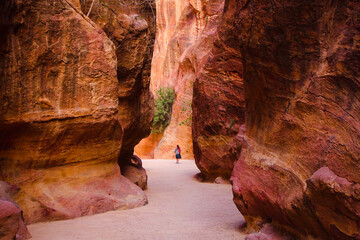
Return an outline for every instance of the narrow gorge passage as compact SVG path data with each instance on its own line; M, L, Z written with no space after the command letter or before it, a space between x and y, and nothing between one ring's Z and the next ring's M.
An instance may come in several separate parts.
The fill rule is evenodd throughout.
M185 160L177 165L175 161L165 160L144 160L143 164L149 177L147 194L149 202L146 206L128 210L111 211L106 213L83 217L70 220L33 224L28 226L34 240L63 239L180 239L245 239L245 235L240 232L239 227L244 221L243 217L239 214L232 200L231 185L208 183L201 183L194 179L194 175L199 172L193 160Z

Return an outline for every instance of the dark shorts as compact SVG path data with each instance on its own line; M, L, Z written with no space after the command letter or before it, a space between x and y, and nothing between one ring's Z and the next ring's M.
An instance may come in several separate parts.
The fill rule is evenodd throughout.
M181 159L181 155L180 154L176 154L176 159Z

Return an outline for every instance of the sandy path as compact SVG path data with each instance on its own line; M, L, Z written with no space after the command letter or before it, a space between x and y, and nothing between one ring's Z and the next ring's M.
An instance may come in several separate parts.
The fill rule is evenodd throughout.
M110 212L69 220L35 224L28 226L34 240L60 240L82 239L86 240L93 239L152 239L156 240L175 239L245 239L244 235L237 229L244 220L232 201L231 185L200 183L192 178L198 171L193 161L189 160L181 161L181 164L175 164L175 161L165 160L144 160L143 164L147 171L149 177L147 195L150 203L143 207L127 210Z

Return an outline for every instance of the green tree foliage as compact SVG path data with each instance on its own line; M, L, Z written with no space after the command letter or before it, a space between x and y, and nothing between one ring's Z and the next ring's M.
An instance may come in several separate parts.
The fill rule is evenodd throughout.
M153 123L152 132L155 133L163 132L166 127L170 124L172 109L172 107L175 96L174 90L170 88L165 88L163 87L156 91L155 106L155 111Z

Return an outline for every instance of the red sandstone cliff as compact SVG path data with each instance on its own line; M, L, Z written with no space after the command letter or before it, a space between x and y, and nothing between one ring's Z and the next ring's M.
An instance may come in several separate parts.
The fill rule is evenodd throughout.
M157 8L157 33L152 63L151 78L151 88L153 92L162 87L169 87L175 90L176 97L174 101L170 125L165 130L161 140L158 142L158 137L154 136L144 140L136 147L136 151L139 155L146 156L152 156L155 158L175 158L174 153L174 149L178 143L182 150L182 158L193 159L190 113L190 107L184 110L184 106L191 106L194 76L184 77L180 70L181 62L189 50L197 41L205 24L205 16L203 10L203 3L199 1L156 0ZM188 120L188 124L180 124ZM151 153L147 152L147 149L152 149Z
M243 60L246 103L246 134L241 136L243 140L243 147L240 158L235 166L232 177L235 202L250 227L262 222L269 222L286 229L301 238L308 239L310 235L320 239L360 239L360 174L360 127L360 37L360 5L358 1L294 1L265 1L261 0L249 1L227 0L225 7L226 11L220 34L222 39L227 39L227 46L233 48Z
M124 48L124 59L116 58L121 48L120 40L116 45L108 38L107 34L118 34L111 24L115 16L106 15L105 25L98 25L82 13L80 2L75 0L47 1L18 1L11 10L2 12L0 48L1 57L0 64L0 179L19 186L21 190L12 196L24 212L25 222L32 222L70 218L121 208L135 207L146 203L146 197L140 189L120 174L120 169L117 163L120 153L131 151L131 147L149 132L151 117L151 95L148 91L149 53L148 44L151 40L149 36L144 37L149 29L146 21L135 15L116 15L125 18L123 24L130 24L129 31L134 34L124 40L130 48L140 42L144 45L134 57L130 54L134 52ZM129 137L128 132L133 126L139 130ZM92 11L100 10L95 6ZM131 64L125 66L122 61ZM134 40L133 46L130 39Z
M90 18L99 26L103 29L115 46L116 50L117 63L118 95L119 102L118 111L119 120L124 132L121 149L118 162L122 170L131 165L130 160L133 154L135 145L137 145L141 139L149 135L153 116L153 97L150 90L150 79L151 63L155 34L155 12L156 10L155 1L146 1L139 3L132 1L104 0L106 1L95 1L92 6L92 1L82 2L82 8L83 12L88 13Z
M158 1L158 26L157 39L152 66L152 88L156 89L165 86L175 87L177 96L173 108L172 121L164 134L159 136L153 134L148 138L143 140L136 148L136 152L145 158L173 158L173 149L176 144L188 148L193 145L188 141L192 134L194 144L193 148L197 165L207 179L213 179L219 176L230 178L234 162L238 159L241 149L240 140L236 137L240 127L245 121L245 103L242 76L242 63L236 52L224 44L227 40L221 40L218 36L218 27L222 20L224 0L217 1L205 1L189 2L187 6L184 1L180 2ZM189 123L193 124L191 134L189 125L178 125L191 115L186 108L191 101L193 105L192 121L188 119ZM190 100L194 89L194 101ZM153 155L151 149L155 149Z
M191 64L185 69L193 70L195 77L193 105L193 117L192 128L195 160L198 167L207 180L213 180L219 176L229 179L233 169L234 163L239 157L241 150L241 143L237 136L240 128L245 122L245 99L242 76L242 62L236 51L226 45L228 39L220 39L218 35L219 25L222 21L224 6L224 1L218 0L205 5L207 20L205 28L198 42L188 54L187 62Z

